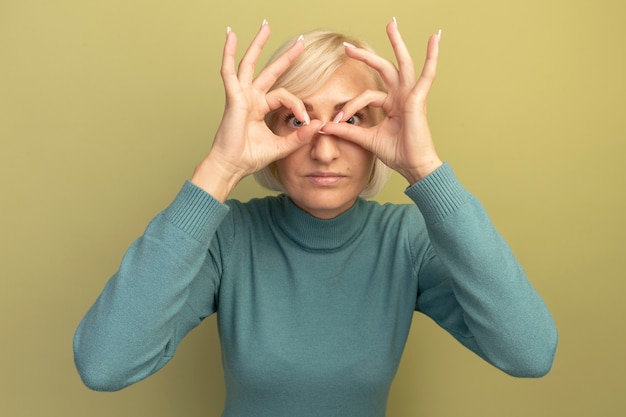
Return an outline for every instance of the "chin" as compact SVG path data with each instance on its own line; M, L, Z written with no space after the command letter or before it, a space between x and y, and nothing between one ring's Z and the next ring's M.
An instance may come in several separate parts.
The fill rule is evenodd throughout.
M356 199L348 201L344 200L337 201L336 199L330 199L326 200L322 199L316 199L315 201L299 200L292 198L295 204L303 210L315 217L326 219L334 218L351 208Z

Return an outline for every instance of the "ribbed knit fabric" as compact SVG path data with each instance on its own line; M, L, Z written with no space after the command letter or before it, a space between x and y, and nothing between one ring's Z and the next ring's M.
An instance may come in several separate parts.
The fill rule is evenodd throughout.
M170 206L153 220L142 237L130 247L119 268L77 329L74 342L77 367L87 386L101 390L116 390L143 379L161 368L172 356L180 340L205 317L217 311L227 394L223 417L350 417L384 417L389 388L397 369L415 309L429 316L467 347L507 373L518 376L543 376L550 368L556 346L556 331L550 314L479 203L459 183L447 164L406 191L416 205L384 205L359 199L351 209L333 220L317 220L301 210L286 196L270 197L243 203L231 200L225 206L188 182Z

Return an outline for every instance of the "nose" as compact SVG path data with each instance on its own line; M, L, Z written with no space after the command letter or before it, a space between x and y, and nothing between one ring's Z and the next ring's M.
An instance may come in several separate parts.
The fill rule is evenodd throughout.
M334 136L318 133L311 143L310 154L312 159L325 163L330 162L338 158L340 154L340 149L338 139Z

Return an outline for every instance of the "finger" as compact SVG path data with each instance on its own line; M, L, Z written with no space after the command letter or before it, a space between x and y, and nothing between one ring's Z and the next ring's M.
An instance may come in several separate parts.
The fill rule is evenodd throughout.
M395 17L386 27L386 31L396 58L398 64L400 83L407 84L413 86L415 83L416 77L414 64L409 52L400 34Z
M279 89L273 90L266 95L266 101L271 112L272 111L284 107L293 113L296 118L308 125L311 121L304 104L302 100L285 89L281 88Z
M321 130L322 133L335 136L352 142L373 153L378 157L374 139L375 135L373 129L344 123L326 123Z
M235 33L231 31L230 27L228 26L226 40L223 51L220 73L223 80L227 96L232 89L239 83L236 75L235 58L237 43L237 37Z
M397 85L398 85L400 79L399 77L398 70L393 63L381 57L374 53L364 49L356 47L346 43L345 53L350 57L364 63L378 72L387 88L391 89Z
M257 34L246 51L240 63L238 72L239 80L244 84L248 85L252 83L254 75L256 64L264 46L270 34L269 24L264 20Z
M277 146L275 160L284 158L296 150L310 142L314 136L318 133L323 124L320 120L314 120L309 124L298 129L286 136L281 137L277 137Z
M288 50L266 67L261 72L254 81L254 86L262 91L268 91L273 86L276 81L284 72L297 58L304 50L304 41L301 35Z
M344 122L351 118L354 114L367 108L369 111L369 116L373 118L372 108L379 108L383 107L387 97L387 93L377 90L366 90L356 97L345 103L340 112L333 122L338 123ZM373 125L374 120L367 121Z
M428 41L427 52L423 68L415 88L415 94L423 100L425 100L436 77L439 52L439 43L441 35L441 30L438 33L431 36Z

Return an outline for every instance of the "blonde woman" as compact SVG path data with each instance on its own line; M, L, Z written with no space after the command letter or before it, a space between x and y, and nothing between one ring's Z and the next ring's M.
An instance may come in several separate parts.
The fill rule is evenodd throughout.
M225 111L211 148L173 202L149 224L144 234L129 248L119 268L78 327L74 341L76 365L86 385L96 390L118 390L151 375L169 362L182 338L207 316L217 313L227 394L223 417L384 416L389 389L399 363L415 310L424 313L480 357L509 374L522 377L540 377L550 370L558 338L551 315L479 202L460 183L449 166L438 158L424 109L436 72L440 33L429 37L425 64L418 77L394 19L386 28L398 66L378 56L360 40L329 32L313 32L288 42L255 78L257 59L271 31L265 22L237 67L235 63L236 34L228 29L221 70L226 94ZM407 179L406 193L415 204L383 205L363 199L374 195L386 181L388 167ZM262 184L283 194L244 202L229 200L229 194L241 179L254 173Z

